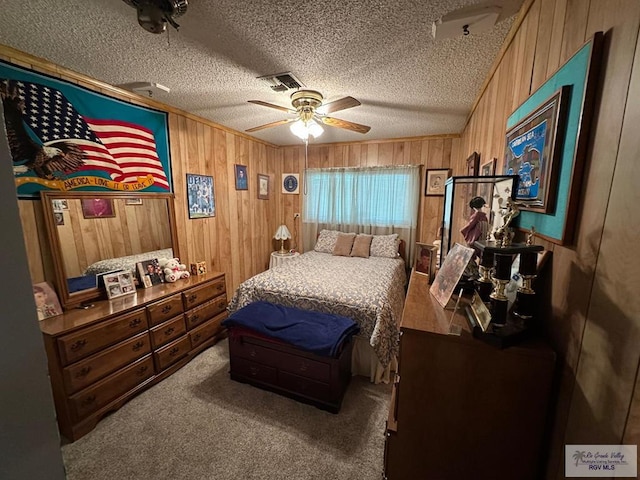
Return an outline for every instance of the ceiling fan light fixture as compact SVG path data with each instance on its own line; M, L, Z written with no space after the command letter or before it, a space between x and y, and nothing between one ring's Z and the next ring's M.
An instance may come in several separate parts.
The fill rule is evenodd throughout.
M299 120L291 124L290 129L293 134L302 140L306 141L310 135L316 138L320 136L324 131L322 127L316 121L312 120L306 122Z

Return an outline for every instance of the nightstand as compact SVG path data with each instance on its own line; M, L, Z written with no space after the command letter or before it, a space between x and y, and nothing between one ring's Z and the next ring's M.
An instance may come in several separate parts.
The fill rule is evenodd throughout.
M282 254L276 251L271 253L269 267L270 269L276 266L280 265L293 258L300 256L300 252L289 253L289 252Z

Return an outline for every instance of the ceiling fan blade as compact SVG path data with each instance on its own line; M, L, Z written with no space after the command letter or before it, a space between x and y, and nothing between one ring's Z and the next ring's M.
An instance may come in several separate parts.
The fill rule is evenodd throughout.
M255 127L245 130L247 132L251 132L258 131L264 129L281 125L293 122L294 121L298 119L296 118L292 119L289 119L281 120L274 122Z
M318 117L322 123L331 126L350 130L355 132L364 134L368 132L371 127L331 117Z
M289 108L276 105L266 102L258 100L250 100L247 102L254 104L263 106L275 109L289 113L296 113L296 111Z
M349 96L345 97L323 105L317 109L317 112L321 114L327 114L361 105L361 102L354 98Z

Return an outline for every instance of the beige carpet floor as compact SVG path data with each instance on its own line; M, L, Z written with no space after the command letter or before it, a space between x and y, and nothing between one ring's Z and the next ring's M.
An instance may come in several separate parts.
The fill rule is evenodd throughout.
M203 352L175 374L131 400L119 410L102 420L92 432L75 442L61 447L69 480L161 479L218 480L234 479L365 480L380 480L383 468L384 431L391 391L390 385L373 385L365 377L353 377L339 414L335 415L273 393L229 380L228 341L223 341Z

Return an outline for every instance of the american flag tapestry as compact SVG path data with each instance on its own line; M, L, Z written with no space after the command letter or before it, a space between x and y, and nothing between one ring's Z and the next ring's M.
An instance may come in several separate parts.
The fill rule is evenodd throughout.
M0 91L18 196L22 198L37 198L40 190L63 190L141 192L172 192L168 136L167 113L130 104L55 78L5 63L0 61Z

